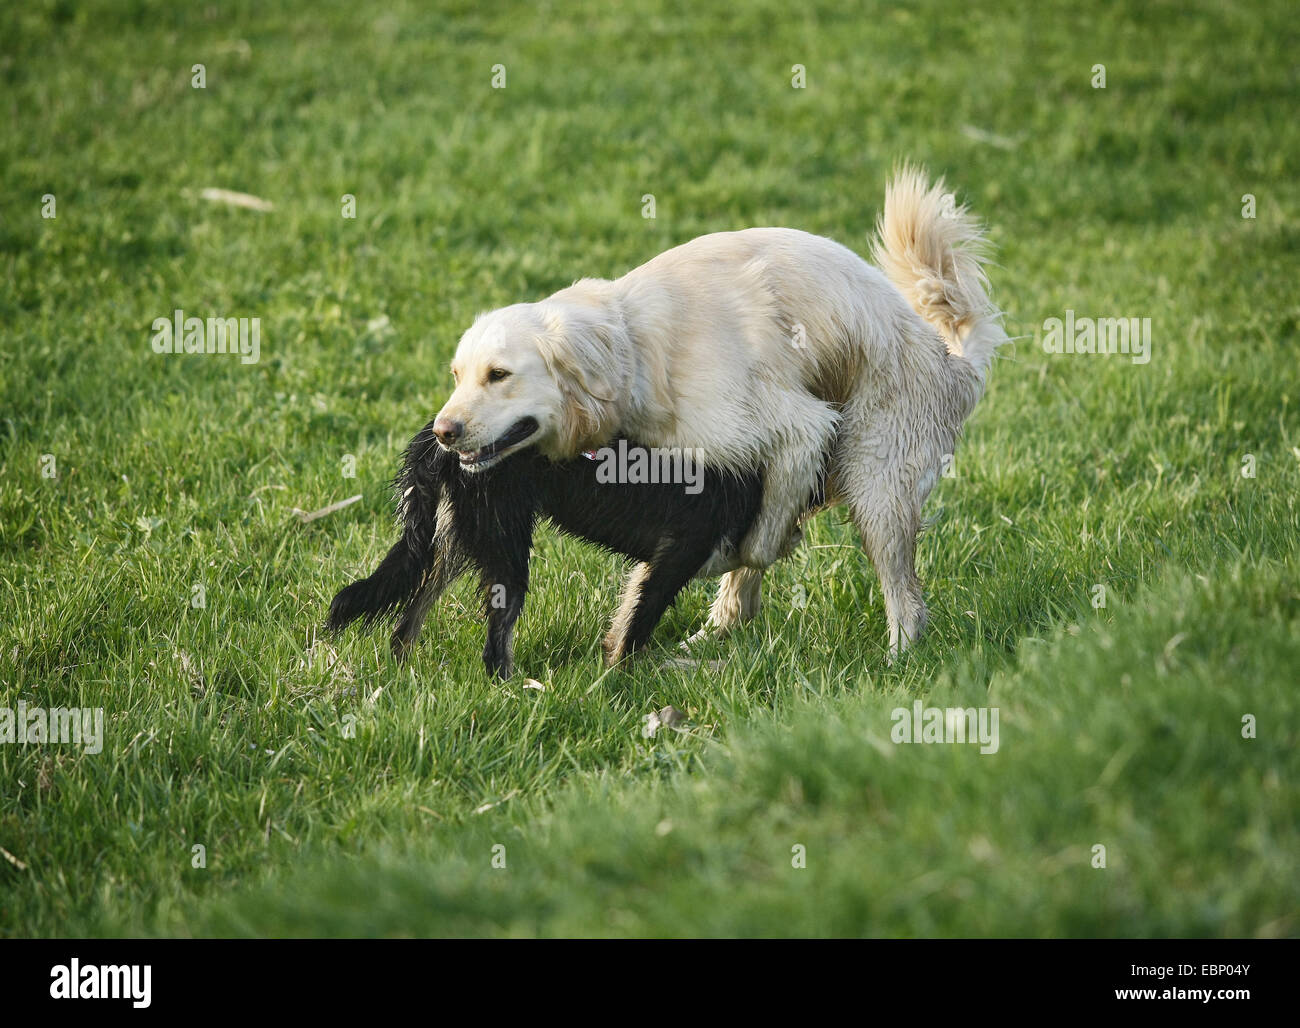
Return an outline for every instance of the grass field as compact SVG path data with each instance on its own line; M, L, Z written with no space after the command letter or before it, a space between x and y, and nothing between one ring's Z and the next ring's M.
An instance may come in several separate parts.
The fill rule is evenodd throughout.
M1289 3L1038 3L1026 14L947 0L909 5L645 3L568 15L562 5L442 3L394 4L19 3L0 13L0 705L104 707L103 752L68 745L0 744L0 935L1300 935L1300 537L1297 343L1300 216L1297 26ZM475 311L543 295L584 275L611 277L698 233L767 224L807 228L866 252L891 165L906 157L944 176L991 226L994 292L1014 336L935 496L920 556L932 628L907 659L888 666L880 591L851 529L829 514L768 578L762 616L685 667L667 662L706 614L711 588L693 584L661 626L647 657L604 673L597 645L623 570L617 560L543 530L509 684L488 682L469 583L445 597L409 665L395 667L378 632L309 648L333 591L373 565L394 538L389 480L402 447L451 390L445 363ZM261 359L153 353L151 323L179 308L188 315L261 319ZM1066 314L1151 318L1151 361L1045 353L1043 324ZM998 708L998 753L960 745L894 745L892 710L928 705ZM643 716L667 704L688 714L687 730L642 738ZM245 191L274 204L264 212L204 200L206 187ZM359 493L364 500L307 525L294 516Z

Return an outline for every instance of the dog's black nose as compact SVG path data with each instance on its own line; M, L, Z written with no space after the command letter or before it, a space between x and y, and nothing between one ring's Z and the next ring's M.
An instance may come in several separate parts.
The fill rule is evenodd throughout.
M438 416L435 420L433 426L433 433L444 445L451 446L461 437L464 431L464 426L463 422L442 416Z

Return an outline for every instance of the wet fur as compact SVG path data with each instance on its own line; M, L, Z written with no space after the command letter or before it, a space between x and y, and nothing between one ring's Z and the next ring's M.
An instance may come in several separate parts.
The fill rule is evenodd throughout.
M1007 339L986 287L984 237L977 221L917 168L902 168L888 187L874 255L878 268L832 240L780 227L709 234L670 249L615 280L584 279L537 302L515 304L481 315L462 337L451 367L458 383L440 415L462 429L454 444L466 453L490 445L526 416L540 427L523 445L564 461L619 434L651 446L700 448L708 465L740 473L761 468L765 487L761 510L741 544L738 566L723 579L710 619L711 628L724 632L757 612L762 571L788 550L788 540L819 477L828 479L831 502L844 503L881 581L891 656L918 639L928 616L914 562L921 508L953 451L963 424L983 392L994 350Z

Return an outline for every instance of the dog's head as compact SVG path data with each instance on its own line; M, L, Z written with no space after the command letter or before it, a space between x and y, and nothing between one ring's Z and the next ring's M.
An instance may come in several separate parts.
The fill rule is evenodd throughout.
M623 388L621 326L602 307L544 302L506 307L480 316L461 338L451 368L457 386L435 420L433 432L445 449L457 451L464 470L481 471L523 447L536 446L545 456L559 460L574 456L583 449L602 445L618 428L618 392Z

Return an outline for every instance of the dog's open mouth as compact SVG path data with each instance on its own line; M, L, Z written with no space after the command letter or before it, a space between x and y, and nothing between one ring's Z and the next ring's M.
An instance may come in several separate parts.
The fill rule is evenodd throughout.
M487 468L518 448L538 431L539 423L533 417L525 417L517 422L499 438L487 446L473 451L458 451L460 465L463 469L477 471Z

